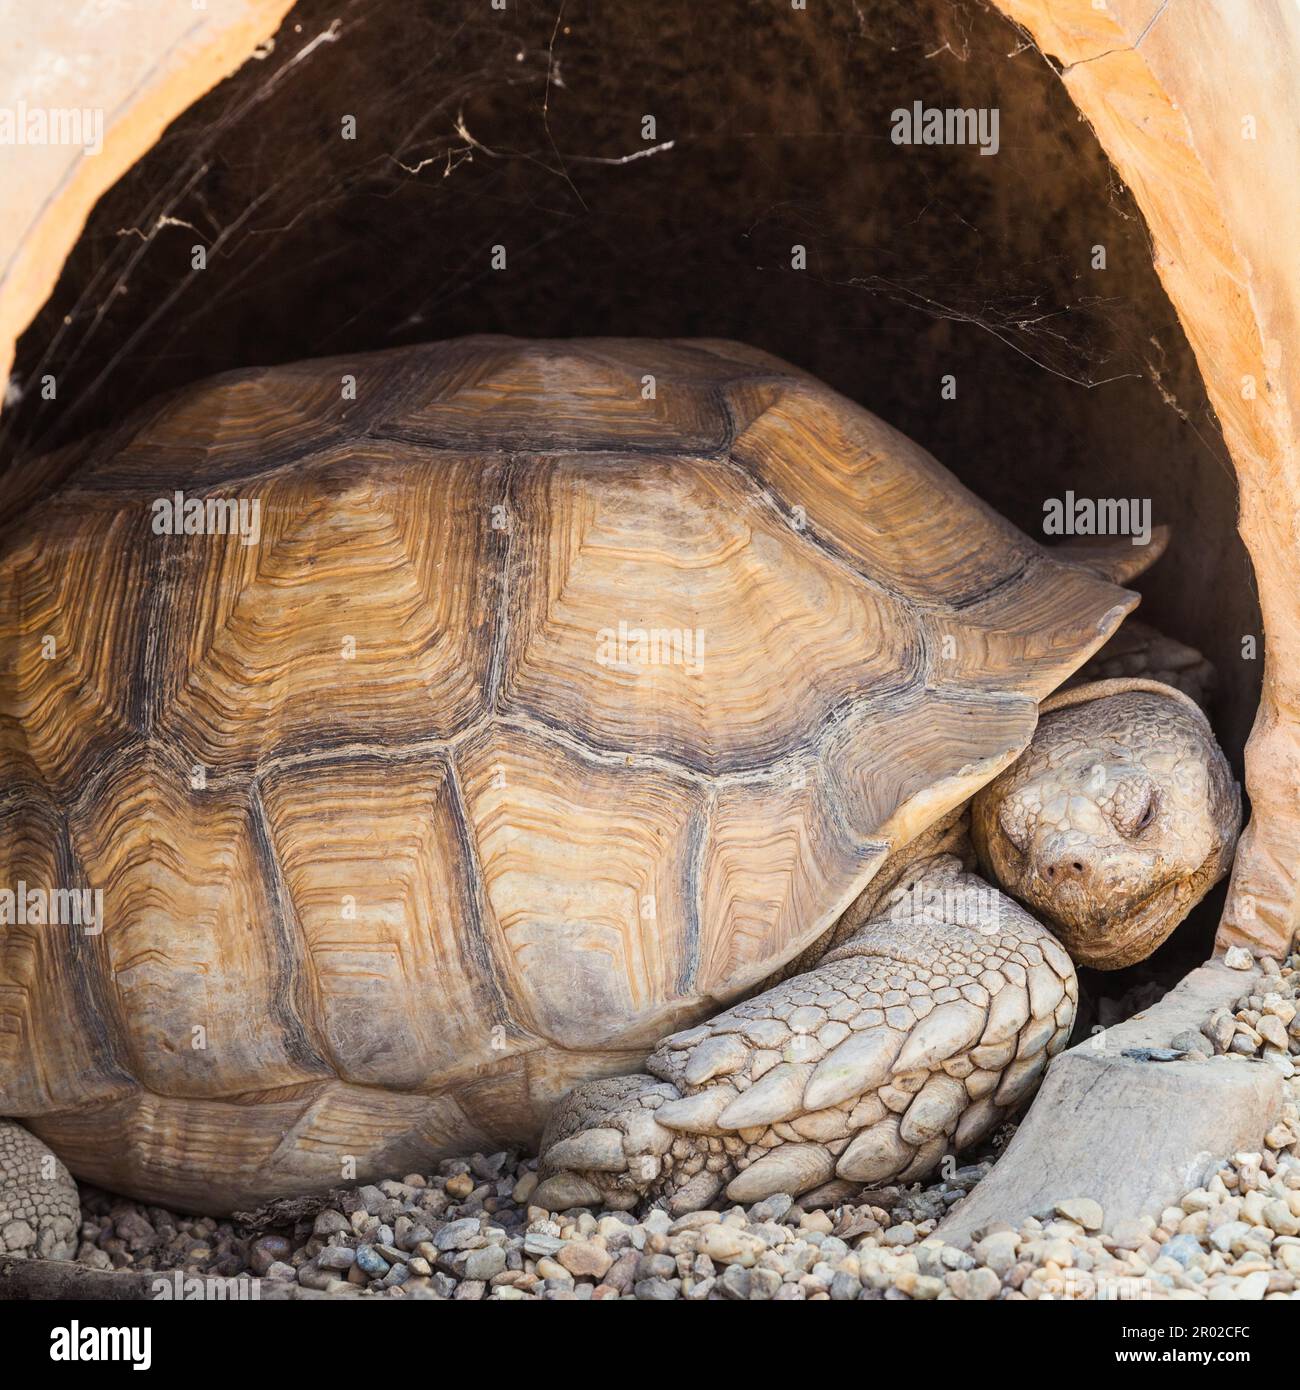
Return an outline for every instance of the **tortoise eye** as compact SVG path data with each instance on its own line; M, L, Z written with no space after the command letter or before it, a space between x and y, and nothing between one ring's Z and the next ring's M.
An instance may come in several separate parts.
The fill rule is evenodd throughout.
M1158 796L1153 792L1149 797L1140 813L1132 823L1130 833L1135 835L1140 833L1150 826L1154 820L1158 809Z

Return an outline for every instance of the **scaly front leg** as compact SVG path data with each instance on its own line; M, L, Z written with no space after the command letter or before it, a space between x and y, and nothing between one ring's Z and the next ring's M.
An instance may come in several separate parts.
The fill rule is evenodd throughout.
M747 1204L781 1191L798 1196L836 1177L865 1183L922 1178L945 1154L974 1143L1029 1096L1072 1028L1077 991L1073 965L1057 941L1018 905L946 857L934 861L876 916L811 970L723 1013L705 1025L668 1037L647 1061L649 1075L580 1085L558 1108L544 1139L539 1205L633 1205L641 1197L664 1197L674 1212L706 1205L724 1189L728 1199Z

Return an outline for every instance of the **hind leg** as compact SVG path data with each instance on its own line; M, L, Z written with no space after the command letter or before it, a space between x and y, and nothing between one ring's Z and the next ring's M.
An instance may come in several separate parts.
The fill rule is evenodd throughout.
M70 1260L76 1253L80 1222L80 1207L76 1185L66 1167L35 1136L16 1122L0 1119L0 1254Z

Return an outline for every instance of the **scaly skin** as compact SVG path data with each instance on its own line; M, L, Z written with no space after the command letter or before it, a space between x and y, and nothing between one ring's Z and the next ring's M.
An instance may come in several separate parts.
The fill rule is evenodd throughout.
M75 1254L80 1223L80 1209L77 1189L69 1172L33 1134L13 1122L0 1120L0 1253L70 1259Z
M662 1199L675 1214L709 1204L724 1188L730 1201L752 1202L779 1191L799 1195L837 1178L861 1182L921 1179L947 1154L967 1147L1027 1099L1072 1028L1078 989L1071 960L1118 967L1151 953L1227 868L1240 822L1239 794L1202 712L1180 692L1148 681L1123 679L1070 690L1045 703L1039 728L1025 754L972 802L973 837L982 862L1062 938L945 853L908 870L901 888L813 968L658 1046L642 1075L580 1085L558 1107L543 1138L538 1204L558 1210L576 1206L630 1207L646 1196Z
M646 1062L649 1074L577 1086L554 1115L543 1141L543 1177L533 1200L542 1206L629 1206L653 1192L675 1213L706 1205L725 1187L729 1199L749 1203L780 1191L797 1195L837 1178L860 1182L921 1177L948 1151L972 1143L1014 1110L1036 1085L1050 1057L1068 1041L1078 995L1069 956L1022 908L969 873L952 856L941 856L818 965L686 1032L667 1038Z
M646 1064L650 1074L577 1086L554 1114L542 1142L542 1177L533 1200L543 1207L630 1207L647 1194L662 1198L673 1214L708 1205L724 1188L731 1201L752 1202L776 1193L803 1193L839 1177L860 1183L924 1176L948 1150L973 1143L1023 1102L1071 1032L1078 990L1068 954L1023 910L946 855L934 859L877 915L810 970L661 1043Z

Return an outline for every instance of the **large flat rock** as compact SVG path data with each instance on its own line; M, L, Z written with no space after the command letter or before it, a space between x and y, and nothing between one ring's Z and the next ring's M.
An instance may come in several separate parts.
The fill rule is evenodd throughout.
M967 1244L994 1220L1019 1225L1025 1218L1049 1212L1057 1201L1073 1197L1091 1197L1102 1206L1107 1231L1119 1221L1158 1212L1206 1180L1215 1161L1227 1153L1258 1150L1281 1105L1281 1073L1263 1061L1144 1061L1124 1054L1138 1049L1165 1047L1183 1029L1199 1028L1215 1007L1231 1005L1258 984L1258 973L1230 970L1216 960L1192 972L1158 1004L1059 1055L1052 1063L1029 1113L991 1174L944 1221L935 1233L952 1244Z

